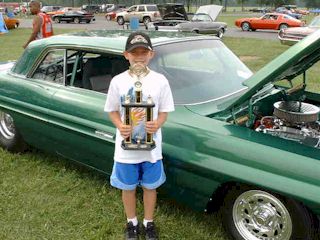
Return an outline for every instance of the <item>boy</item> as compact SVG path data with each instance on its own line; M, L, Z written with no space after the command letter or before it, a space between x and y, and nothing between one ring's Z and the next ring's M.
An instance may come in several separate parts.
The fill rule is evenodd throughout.
M164 76L153 71L147 68L148 74L141 79L142 86L143 102L150 95L155 105L153 109L153 121L147 121L142 129L145 132L153 134L153 139L155 142L156 146L152 151L126 150L121 148L121 141L131 135L132 127L144 125L144 113L140 108L132 109L131 116L135 116L132 126L123 124L123 110L121 104L129 94L132 98L135 80L129 70L122 73L114 77L111 82L108 93L105 107L105 111L109 113L109 117L117 128L116 140L113 171L110 179L111 185L122 190L122 199L127 219L127 225L125 233L125 238L131 240L138 239L139 229L138 221L136 215L136 188L139 184L143 189L144 212L143 229L145 233L145 238L149 240L154 240L158 239L153 218L157 196L156 189L165 182L166 177L163 169L161 144L162 140L161 131L161 127L165 122L167 118L168 112L174 111L174 105L170 87L168 81ZM125 58L129 61L131 67L138 63L141 66L146 67L154 55L153 48L149 36L142 32L133 32L128 37L124 53Z

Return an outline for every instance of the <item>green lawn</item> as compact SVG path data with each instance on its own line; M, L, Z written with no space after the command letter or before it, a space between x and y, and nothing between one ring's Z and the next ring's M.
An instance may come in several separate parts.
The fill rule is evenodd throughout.
M77 166L63 159L34 151L23 155L13 154L0 150L0 239L12 240L51 239L57 240L112 239L122 239L125 216L122 207L120 191L110 187L106 179L97 173ZM222 240L227 238L222 228L221 221L217 215L205 215L172 203L160 196L160 200L156 212L156 218L161 234L161 239ZM255 72L269 61L280 54L288 48L277 41L270 41L251 39L226 38L222 40ZM18 29L1 36L0 61L17 59L23 51L22 46L29 36L31 29ZM142 203L139 199L138 210L142 213ZM56 33L67 32L58 29ZM140 213L139 218L143 218Z

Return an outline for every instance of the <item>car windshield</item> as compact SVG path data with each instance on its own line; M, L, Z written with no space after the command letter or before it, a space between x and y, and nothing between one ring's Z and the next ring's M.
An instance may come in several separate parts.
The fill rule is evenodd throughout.
M309 26L312 27L320 27L320 17L317 17L313 19Z
M193 14L192 21L212 21L209 15L205 14L195 14L194 16Z
M173 93L175 104L198 104L211 101L219 100L237 93L247 88L241 83L253 74L220 40L205 40L189 41L163 45L156 47L156 55L150 64L150 68L165 75L169 81Z

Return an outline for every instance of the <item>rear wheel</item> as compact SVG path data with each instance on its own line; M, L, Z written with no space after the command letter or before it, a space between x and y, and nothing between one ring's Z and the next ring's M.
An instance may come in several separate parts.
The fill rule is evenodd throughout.
M243 22L241 25L242 30L245 31L249 31L251 28L250 24L247 22Z
M0 145L5 149L12 152L23 152L27 147L27 146L19 132L16 128L14 121L10 114L0 111Z
M107 21L111 21L111 16L109 15L107 15L106 18Z
M149 17L144 17L143 20L144 25L147 26L149 22L150 23L151 22L151 18Z
M123 17L119 17L117 18L117 22L119 25L123 25L124 23L125 22Z
M80 19L78 18L74 18L74 23L79 24L80 23Z
M288 27L288 25L286 24L280 24L279 26L279 30L287 29Z
M299 203L292 199L286 198L274 193L251 187L245 186L237 186L230 190L227 194L224 200L223 219L224 225L235 240L256 240L260 239L267 240L279 239L284 240L297 239L312 240L315 236L315 222L313 217L307 209Z
M85 22L89 24L91 21L92 20L88 20Z
M60 19L57 17L56 17L53 19L55 23L60 23Z

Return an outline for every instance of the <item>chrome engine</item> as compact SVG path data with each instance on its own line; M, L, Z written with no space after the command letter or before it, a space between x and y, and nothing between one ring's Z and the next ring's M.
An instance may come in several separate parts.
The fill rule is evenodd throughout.
M274 103L274 109L273 116L265 116L255 122L255 131L261 132L286 139L298 142L313 147L320 148L320 123L318 120L318 116L320 109L316 106L307 103L292 101L282 101Z

